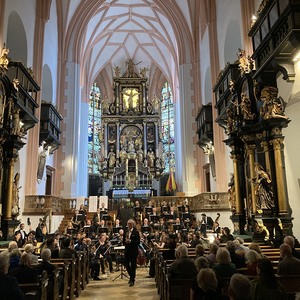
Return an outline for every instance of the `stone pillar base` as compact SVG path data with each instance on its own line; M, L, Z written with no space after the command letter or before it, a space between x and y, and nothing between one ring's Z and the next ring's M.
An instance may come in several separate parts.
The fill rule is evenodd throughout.
M237 215L233 215L230 217L232 221L234 226L234 230L233 234L238 235L242 235L246 234L245 229L246 222L246 218L245 215L241 215L235 214Z
M19 226L20 222L21 221L15 220L2 220L1 228L3 233L3 236L4 240L10 241L13 240L14 236L15 229Z

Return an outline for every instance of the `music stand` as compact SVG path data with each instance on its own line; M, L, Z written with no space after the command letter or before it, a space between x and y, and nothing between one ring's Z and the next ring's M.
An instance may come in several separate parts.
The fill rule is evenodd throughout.
M77 230L75 229L67 229L67 234L72 236L76 234Z
M151 230L150 226L143 226L141 227L141 231L142 233L146 232L150 232Z
M125 272L124 259L124 254L125 246L118 246L113 248L115 249L113 250L119 250L120 257L121 263L121 273L115 277L112 281L114 281L120 277L121 277L122 280L124 276L125 277L128 279L130 279L128 275L123 272Z
M100 232L100 234L104 233L108 233L108 227L98 227L97 231L99 235Z
M113 235L114 234L118 234L120 229L122 229L122 227L113 227L112 230Z
M106 213L107 214L103 214L102 217L102 219L105 221L110 221L111 220L111 216L110 215Z
M149 206L146 206L145 208L145 212L146 214L150 214L153 213L153 207Z
M177 230L180 231L182 227L182 226L178 224L173 224L173 232L176 232Z
M168 221L172 219L173 221L174 217L172 214L165 214L164 217L166 221Z
M159 216L155 215L150 215L149 217L151 223L152 221L155 225L155 223L159 223Z

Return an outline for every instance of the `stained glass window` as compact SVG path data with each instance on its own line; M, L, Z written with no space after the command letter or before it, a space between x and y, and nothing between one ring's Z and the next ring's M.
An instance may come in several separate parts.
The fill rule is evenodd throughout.
M164 172L169 173L170 171L175 172L175 147L174 140L175 136L174 127L174 106L172 94L170 85L167 81L162 88L161 97L161 133L162 151L162 155L165 162L165 168Z
M95 174L99 174L99 170L101 155L101 151L103 138L103 130L101 126L101 103L102 97L101 92L99 88L95 82L91 88L89 102L88 139L88 173L90 174L94 173Z

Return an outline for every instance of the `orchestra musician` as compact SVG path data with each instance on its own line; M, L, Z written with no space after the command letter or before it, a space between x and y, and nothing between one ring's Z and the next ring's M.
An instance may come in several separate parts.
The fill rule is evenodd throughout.
M149 220L146 218L144 218L143 223L142 227L141 225L142 237L146 245L148 245L151 238L152 228L149 223Z
M96 246L95 257L100 260L100 264L102 273L105 274L105 260L107 261L109 265L110 273L113 273L112 258L110 254L110 243L107 238L107 235L104 233L102 233L99 238L98 243L97 242L95 246Z
M105 203L103 202L101 203L100 212L100 222L103 218L103 215L108 213L108 209L105 207Z
M93 225L97 227L99 225L101 217L100 211L100 207L99 209L98 207L97 212L94 213L92 220Z
M100 222L100 223L97 227L97 233L96 231L97 236L100 234L104 233L108 233L108 228L105 223L105 221L103 218Z
M138 201L136 201L135 204L134 208L133 206L134 210L134 214L135 220L136 222L140 222L141 218L142 211L142 207L140 206L140 202Z
M80 217L83 215L79 214L79 210L77 209L76 209L74 214L71 220L73 225L76 230L81 230L79 229L84 226L83 225L81 222L82 218Z
M70 236L72 236L73 235L75 230L76 230L73 225L72 221L70 221L72 220L68 221L66 228L65 226L64 234Z
M164 200L161 206L161 212L162 216L164 214L168 214L170 211L170 207L165 200Z

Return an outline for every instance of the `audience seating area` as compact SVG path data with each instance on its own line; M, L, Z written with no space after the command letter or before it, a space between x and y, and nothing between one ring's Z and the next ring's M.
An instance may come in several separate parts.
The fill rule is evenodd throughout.
M164 260L162 253L168 249L160 249L155 251L155 279L158 292L161 300L190 299L190 290L192 285L193 279L175 279L170 277L168 270L173 261L174 260ZM289 299L295 299L295 293L300 293L300 276L280 276L276 275L278 279L278 281L282 284ZM271 246L265 245L261 245L262 254L271 260L274 268L274 272L277 273L277 266L279 262L280 258L280 253L278 248L271 248ZM226 300L230 278L222 278L222 294ZM249 277L250 281L256 277L255 276L247 274L247 268L240 268L238 272ZM188 248L189 253L189 257L195 259L195 248Z
M68 259L59 258L50 260L51 264L55 265L56 267L53 272L52 276L48 276L46 271L44 271L42 276L40 276L38 283L19 284L20 287L25 295L26 300L60 300L73 299L79 296L82 290L85 289L86 285L89 281L89 269L88 256L86 251L76 251L76 257Z

